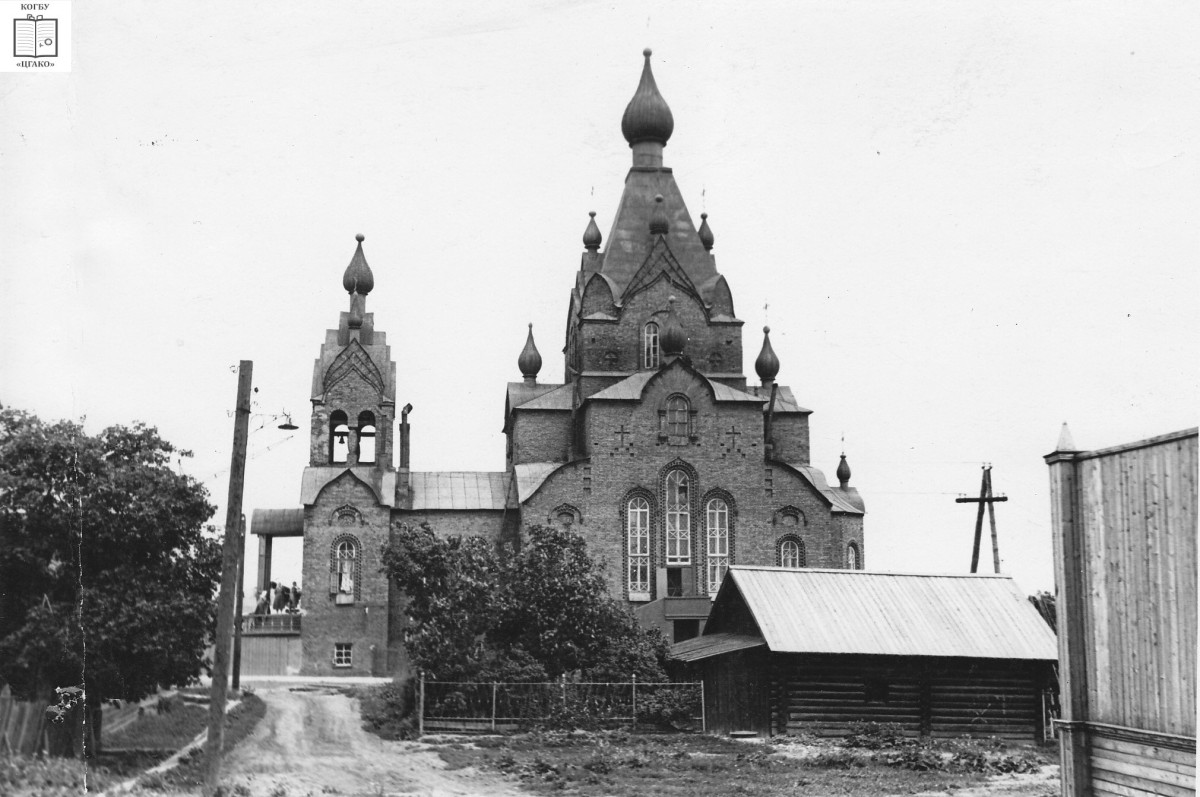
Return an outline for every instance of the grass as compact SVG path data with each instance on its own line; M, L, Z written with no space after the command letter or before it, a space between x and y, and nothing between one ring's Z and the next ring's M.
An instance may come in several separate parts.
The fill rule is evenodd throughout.
M166 772L143 777L138 784L142 788L168 792L193 790L203 785L204 747L194 749L182 758L177 766ZM228 751L251 733L266 711L266 704L250 692L241 697L242 703L226 715L223 750ZM205 709L205 723L207 720L207 709Z
M209 715L209 706L186 702L176 696L161 702L158 709L145 712L129 725L113 733L104 735L102 741L104 750L124 748L176 750L189 742L201 731L207 727Z
M994 744L961 741L910 746L913 752L858 750L827 741L809 744L740 742L702 735L632 735L624 732L574 733L541 732L509 737L486 737L467 743L441 744L438 752L451 768L471 766L517 777L525 789L538 794L566 791L579 795L637 795L641 797L693 797L699 793L759 796L794 794L857 795L905 794L933 790L956 790L978 784L1003 767L980 764L984 761L1020 761L1015 770L1028 771L1050 761L1030 747L1009 749Z

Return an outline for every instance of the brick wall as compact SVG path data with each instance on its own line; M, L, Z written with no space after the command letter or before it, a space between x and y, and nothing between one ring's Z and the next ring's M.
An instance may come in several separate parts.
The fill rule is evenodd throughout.
M612 593L625 598L626 543L623 507L632 489L643 488L651 496L652 568L662 567L665 560L662 508L664 468L678 458L695 472L691 514L694 591L703 592L706 539L705 500L717 490L727 494L730 505L732 564L778 565L778 546L784 535L795 535L804 542L809 567L833 567L842 561L841 529L824 499L800 477L783 466L764 462L762 416L759 405L713 402L705 385L679 368L648 384L642 402L601 402L589 405L585 412L589 457L558 470L522 508L522 523L542 522L562 503L577 507L581 519L576 529L586 537L593 558L604 564ZM694 439L682 442L660 439L658 407L668 395L684 392L692 402Z
M389 534L391 510L378 504L373 492L347 472L334 480L321 491L313 505L305 507L304 576L303 662L301 673L311 675L370 675L384 672L389 641L388 620L390 599L388 582L381 572L380 554ZM350 534L359 544L355 599L352 605L337 605L329 587L334 542ZM334 643L352 643L353 664L351 668L334 668L333 663Z

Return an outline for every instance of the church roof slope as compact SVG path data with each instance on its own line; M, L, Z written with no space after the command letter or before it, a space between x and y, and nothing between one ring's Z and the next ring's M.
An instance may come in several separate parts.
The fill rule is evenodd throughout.
M855 505L842 495L840 490L829 486L822 471L811 465L791 463L784 463L789 467L796 471L805 479L823 496L830 502L832 509L836 512L842 512L850 514L864 514L863 508Z
M509 495L511 488L511 476L506 472L411 472L412 510L502 510L509 506Z
M717 618L721 604L742 599L772 652L957 657L1054 661L1057 657L1057 643L1053 632L1009 576L900 574L844 570L790 569L734 566L722 586L710 617ZM739 630L714 627L713 633Z

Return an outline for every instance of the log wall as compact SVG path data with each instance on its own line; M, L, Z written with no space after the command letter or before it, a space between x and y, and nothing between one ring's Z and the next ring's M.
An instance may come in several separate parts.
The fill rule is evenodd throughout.
M854 722L884 722L897 724L907 736L927 735L936 737L987 736L1029 741L1040 737L1042 722L1041 691L1048 676L1048 664L1024 661L980 660L918 657L775 655L772 668L773 686L772 732L779 733L812 733L823 737L848 735Z
M1063 681L1063 781L1065 794L1193 794L1196 732L1197 571L1197 431L1193 429L1124 446L1094 452L1058 451L1048 457L1059 603L1059 642Z

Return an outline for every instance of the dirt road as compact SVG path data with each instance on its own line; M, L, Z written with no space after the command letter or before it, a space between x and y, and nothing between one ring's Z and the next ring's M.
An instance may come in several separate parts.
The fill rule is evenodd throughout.
M522 793L498 778L469 769L448 771L443 761L425 745L413 742L388 742L362 731L357 702L334 690L307 686L302 692L280 687L256 691L267 704L267 712L251 736L235 748L226 761L222 781L229 786L245 785L254 797L299 797L337 794L342 797L396 795L408 797L447 797L463 795L478 797L516 797Z

